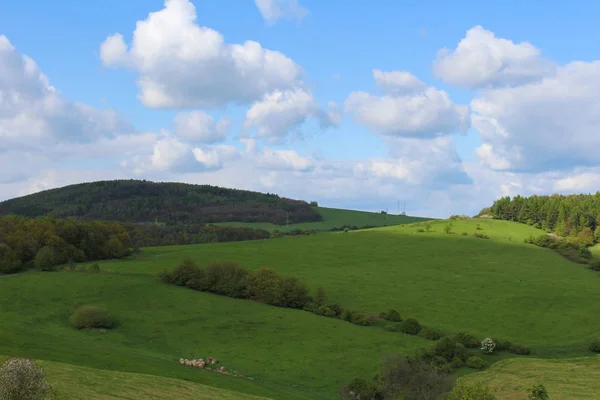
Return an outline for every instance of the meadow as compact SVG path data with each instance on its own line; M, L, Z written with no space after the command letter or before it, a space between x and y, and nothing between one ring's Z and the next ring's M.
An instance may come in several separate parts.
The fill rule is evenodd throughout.
M312 207L323 217L323 221L291 224L287 225L279 225L268 223L253 223L233 222L217 223L214 225L229 226L246 226L258 229L264 229L271 232L277 230L285 232L297 229L304 230L326 231L346 225L353 225L358 227L371 226L375 227L388 226L418 222L429 220L428 218L389 214L340 209L321 207Z
M130 259L100 262L100 274L77 272L30 272L0 278L0 313L3 319L0 335L0 354L29 356L33 358L123 373L138 373L178 379L273 399L333 399L341 386L354 377L372 378L383 356L392 352L410 352L432 343L421 338L385 330L378 326L364 327L298 310L283 309L162 284L156 275L189 257L203 265L210 261L236 260L249 270L264 266L305 281L313 291L322 285L330 302L337 302L345 308L375 314L395 308L406 318L415 317L425 326L441 329L449 335L464 330L481 337L491 336L525 345L538 357L572 357L588 355L588 344L600 331L596 316L600 311L600 303L592 301L600 290L600 275L567 260L551 250L523 243L524 238L542 232L527 225L500 220L454 220L451 235L443 231L448 221L419 222L383 228L256 241L147 248ZM120 324L113 331L75 331L68 322L70 311L77 302L103 306L117 317ZM254 378L254 382L182 366L175 362L180 358L203 358L214 356L226 367ZM500 355L488 358L488 363L507 357ZM476 238L474 233L485 233L490 239Z

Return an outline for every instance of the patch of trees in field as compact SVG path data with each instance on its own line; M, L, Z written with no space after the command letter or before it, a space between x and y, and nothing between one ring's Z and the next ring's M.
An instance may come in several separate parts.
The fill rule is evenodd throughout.
M127 257L139 247L166 245L253 240L269 238L270 232L263 230L257 230L246 227L230 227L195 225L160 226L149 224L124 224L116 222L82 221L71 218L59 219L46 217L36 218L29 218L18 216L0 216L0 273L16 273L30 266L47 271L65 263L120 258Z
M266 222L279 224L322 221L322 217L308 202L284 198L274 194L224 188L215 186L157 182L137 180L114 180L78 184L45 191L5 201L0 203L0 215L14 214L30 217L48 216L57 218L74 217L84 220L104 220L126 222L160 222L169 224L186 223L184 224L227 222Z
M506 197L496 200L490 208L482 210L479 215L490 213L496 219L519 222L531 225L537 228L552 232L561 237L577 237L588 245L600 241L600 191L595 194L561 195L521 197L523 196Z

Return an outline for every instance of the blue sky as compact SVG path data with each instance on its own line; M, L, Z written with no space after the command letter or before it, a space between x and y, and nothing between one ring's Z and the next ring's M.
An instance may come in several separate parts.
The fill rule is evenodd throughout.
M278 193L334 206L374 210L394 207L397 200L407 201L407 212L435 216L476 212L499 196L596 191L600 182L597 158L591 150L600 140L595 127L600 120L599 66L600 34L594 23L600 7L596 2L368 1L246 0L172 0L169 24L155 24L137 35L139 53L134 51L136 23L148 20L151 12L167 16L166 2L150 0L72 2L64 0L48 2L25 0L0 5L0 33L10 42L12 50L0 54L0 70L11 71L10 79L0 77L0 94L20 94L20 100L0 105L0 200L63 184L100 179L139 178L216 184ZM288 59L259 67L231 66L230 45L254 41ZM196 30L203 26L224 37L218 55L212 54L209 40ZM396 75L377 81L374 71L409 73L421 83L409 86ZM22 55L33 58L38 68L34 78L26 73ZM42 74L58 92L32 88ZM259 6L280 8L282 15L279 19L263 15ZM141 95L141 79L165 93ZM117 32L125 48L101 46ZM45 106L51 97L61 104L50 110ZM449 53L443 58L437 53L445 47ZM177 114L186 123L176 127Z

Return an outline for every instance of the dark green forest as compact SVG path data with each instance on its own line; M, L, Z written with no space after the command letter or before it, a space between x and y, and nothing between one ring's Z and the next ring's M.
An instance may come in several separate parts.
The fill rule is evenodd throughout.
M37 217L44 216L56 218L73 217L83 220L92 220L130 222L157 222L171 224L186 224L228 222L267 222L278 224L321 221L322 217L310 204L304 201L283 198L277 195L205 185L199 185L139 180L114 180L77 184L45 191L5 201L0 203L0 215L20 215L28 217Z
M245 227L229 227L194 225L183 225L159 226L151 224L138 224L113 222L83 221L72 218L58 219L46 217L30 218L19 216L0 216L0 273L16 273L30 266L43 270L53 270L56 266L72 262L78 262L116 258L122 258L130 255L140 247L151 246L265 239L270 237L269 232Z
M499 199L488 209L482 210L479 215L489 213L495 218L528 224L563 237L577 237L588 244L600 241L600 192L593 194L537 196L526 197L516 196L512 198L506 197Z

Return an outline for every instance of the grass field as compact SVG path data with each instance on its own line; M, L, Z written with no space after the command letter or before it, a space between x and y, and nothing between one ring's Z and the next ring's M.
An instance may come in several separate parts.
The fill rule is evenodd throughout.
M135 259L101 262L102 274L65 272L47 273L32 272L0 278L0 354L17 355L113 371L141 373L184 380L274 399L331 399L342 385L355 376L372 377L383 355L392 352L408 352L432 342L375 327L362 327L297 310L281 309L243 300L232 299L158 283L156 273L171 268L188 256L202 263L214 260L236 260L249 269L266 266L301 279L313 289L322 284L330 300L348 308L375 314L395 307L405 317L415 317L425 325L442 329L449 333L468 331L480 337L493 336L530 346L536 355L546 357L574 357L588 354L588 342L600 332L600 303L592 301L600 291L600 275L571 262L550 250L523 243L523 238L542 232L526 225L494 220L455 220L452 234L443 233L447 221L431 221L430 232L417 232L425 227L425 222L360 231L332 233L258 241L147 248ZM68 323L69 311L76 301L104 306L118 317L120 325L111 332L75 331ZM228 368L256 379L251 381L180 366L176 359L215 356ZM490 239L474 238L475 232L486 233Z
M531 358L507 359L497 363L487 370L466 376L462 378L469 382L480 381L496 390L496 395L499 400L527 400L527 394L526 389L541 382L545 386L551 399L569 400L600 399L600 356L593 357L554 360Z
M321 231L328 230L345 225L353 225L358 227L369 226L376 226L376 227L411 223L428 220L428 218L424 218L418 217L386 214L349 210L320 207L315 207L323 217L323 221L293 224L287 225L277 225L269 223L244 223L240 222L220 223L215 225L230 226L247 226L259 229L264 229L270 231L278 230L282 232L289 231L296 229Z
M37 363L46 373L49 380L57 389L58 398L62 400L103 400L122 399L185 400L269 400L268 398L249 395L243 393L230 391L181 380L142 374L111 371L84 367L68 364L45 361L41 361ZM4 360L0 356L0 363Z

